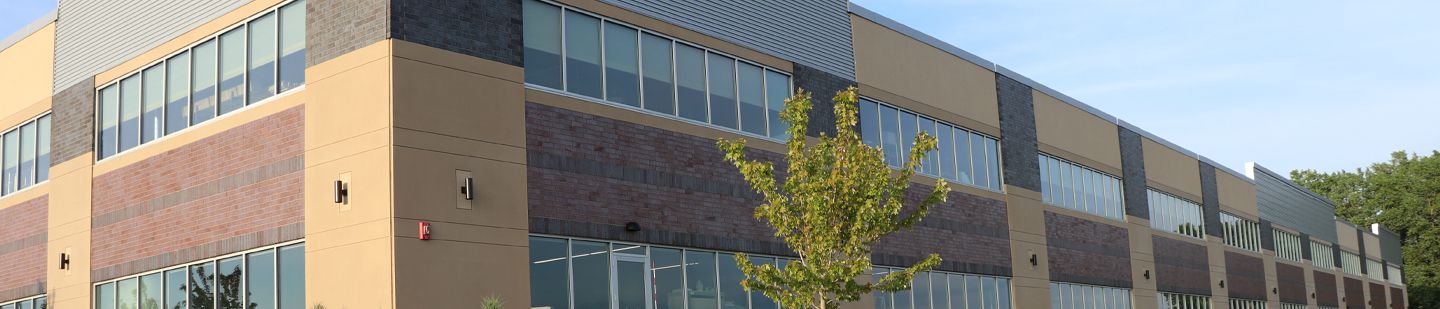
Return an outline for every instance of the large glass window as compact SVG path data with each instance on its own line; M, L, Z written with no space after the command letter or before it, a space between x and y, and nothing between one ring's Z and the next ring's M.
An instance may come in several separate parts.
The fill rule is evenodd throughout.
M1229 309L1266 309L1266 300L1253 300L1247 299L1231 298L1229 301Z
M722 253L718 257L718 266L720 301L722 309L743 309L748 308L749 297L740 282L745 279L745 276L738 267L734 254Z
M39 296L15 301L8 303L0 304L0 309L48 309L47 296ZM97 297L100 294L96 293Z
M548 307L555 309L564 309L569 308L569 286L568 267L569 259L567 258L568 242L563 239L543 238L531 237L529 246L530 250L531 303L534 308Z
M638 31L634 28L609 22L604 22L604 40L606 100L640 108L639 60Z
M859 104L859 123L862 139L866 144L881 148L887 164L898 168L906 158L917 134L923 131L937 138L939 149L929 153L918 172L928 175L952 180L965 184L997 191L1001 190L1001 178L999 166L998 142L993 138L922 115L917 114L863 97Z
M1158 303L1158 308L1163 309L1211 309L1210 297L1206 296L1186 294L1163 292L1159 292Z
M1041 188L1043 201L1048 204L1122 221L1125 215L1123 199L1118 196L1122 183L1118 177L1091 169L1085 166L1042 153L1038 155L1038 164L1041 171ZM1166 226L1178 223L1158 218L1152 225ZM1153 215L1156 204L1153 200L1151 204ZM992 164L990 168L999 168ZM1169 227L1161 230L1170 231ZM1168 208L1162 210L1168 212Z
M1278 229L1273 229L1274 243L1276 255L1280 258L1296 262L1303 262L1303 251L1301 239L1299 235Z
M1355 276L1362 276L1363 272L1361 268L1361 259L1358 254L1341 250L1341 270L1347 274Z
M4 188L3 193L7 195L14 192L18 189L18 176L19 134L16 130L12 130L3 134L3 162Z
M36 168L35 164L36 126L36 122L29 122L20 126L19 133L19 150L20 154L19 171L18 179L19 183L17 189L23 189L35 183L35 176L34 172Z
M36 121L37 125L37 145L36 164L37 168L36 173L36 183L47 181L51 164L50 147L51 149L51 116L48 114L41 117Z
M705 56L702 50L683 44L677 43L675 51L675 69L678 88L677 93L679 108L679 116L684 118L702 122L709 122L707 106L708 98L706 93Z
M1057 282L1053 282L1049 285L1052 292L1052 309L1127 309L1132 308L1130 297L1130 289L1122 288Z
M1324 270L1334 270L1335 265L1332 248L1330 244L1325 243L1313 240L1311 240L1310 251L1311 249L1311 264L1316 268Z
M897 292L875 292L876 308L911 309L972 308L981 309L1010 309L1010 300L1009 278L935 271L916 273L910 289ZM892 272L903 271L901 268L877 267L873 277L875 281Z
M786 131L788 127L780 116L780 114L783 110L785 101L790 95L791 84L789 76L770 70L765 70L766 95L766 107L768 119L769 135L770 137L783 140L788 138Z
M1385 270L1388 276L1387 281L1393 284L1400 285L1404 285L1401 268L1395 265L1391 264L1385 264Z
M535 1L524 1L523 10L524 19L523 28L525 78L528 83L559 89L563 89L563 71L561 59L561 11L558 7Z
M716 269L715 253L703 251L687 251L685 256L687 280L688 308L693 309L713 309L718 308L718 281Z
M655 309L685 309L686 295L682 251L678 249L662 248L651 248L650 252L652 264L652 272L654 276L655 294ZM532 295L537 292L532 290Z
M305 0L297 0L277 9L261 13L255 18L189 48L181 50L167 59L131 73L117 82L101 87L96 103L98 116L97 139L98 159L105 158L240 108L250 103L257 102L302 85L304 81L305 27Z
M599 98L603 96L601 69L600 19L572 10L565 10L565 17L564 24L566 42L564 42L566 59L566 89L577 94Z
M642 33L642 73L644 82L642 87L644 92L643 99L644 108L663 114L675 114L674 82L672 47L673 43L668 39L647 33ZM532 3L532 0L525 3Z
M1220 212L1220 221L1221 225L1224 230L1224 239L1226 244L1243 249L1258 252L1260 251L1260 242L1259 223L1254 221L1241 218L1228 213Z
M732 129L738 129L738 108L736 100L735 69L735 59L713 53L709 53L707 58L708 74L710 123Z
M898 122L899 117L898 115L899 111L895 108L887 105L880 105L877 124L880 128L881 137L880 146L885 156L885 162L893 167L899 167L903 157L900 139L900 134Z
M737 76L740 107L740 130L762 136L767 134L766 124L765 89L764 70L760 67L743 62L737 62Z
M187 308L304 309L304 269L303 244L294 244L276 248L266 248L243 254L238 254L214 260L202 261L116 280L95 285L96 293L94 308L168 308Z
M1194 202L1168 194L1153 188L1147 188L1147 197L1152 228L1159 230L1197 238L1204 238L1203 207Z
M1384 274L1384 266L1380 261L1372 259L1366 259L1366 268L1365 270L1368 277L1373 280L1380 281L1385 281Z
M610 293L609 284L610 262L609 247L606 243L587 241L571 241L571 262L574 291L573 305L577 308L604 308L610 306Z

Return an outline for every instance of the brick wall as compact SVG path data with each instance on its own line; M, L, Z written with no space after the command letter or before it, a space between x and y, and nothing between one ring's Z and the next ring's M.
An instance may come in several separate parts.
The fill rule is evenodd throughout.
M520 0L449 1L445 0L391 0L390 33L393 38L425 45L515 66L523 66L522 14Z
M1345 292L1343 300L1346 308L1357 309L1362 309L1366 307L1366 301L1364 298L1364 284L1361 280L1347 277L1343 279Z
M818 136L822 133L828 136L835 136L835 117L833 97L836 93L856 84L854 81L811 67L796 63L794 65L793 80L794 86L799 90L811 92L812 96L812 108L809 115L811 125L807 127L807 136Z
M1143 141L1141 135L1122 126L1117 126L1123 176L1122 180L1124 200L1127 215L1138 218L1149 219L1148 198L1146 179L1146 173L1144 167Z
M0 250L0 303L16 299L38 295L44 293L46 278L46 255L48 204L48 196L41 196L0 210Z
M928 215L911 229L898 232L882 239L874 248L875 263L881 265L908 266L918 262L930 253L939 253L943 263L935 268L939 270L1005 276L1012 275L1007 209L1004 202L952 190L944 204L933 206ZM912 184L907 205L916 205L934 187Z
M52 101L53 119L51 144L53 157L51 161L52 166L62 163L86 153L92 151L94 132L94 79L90 77L68 87L56 94Z
M304 108L299 106L234 128L95 177L92 198L92 278L98 281L295 239L303 237L303 166Z
M1154 273L1157 289L1161 291L1200 295L1212 295L1207 248L1204 246L1153 234L1152 241L1154 248L1156 266Z
M1037 138L1032 89L1027 85L996 72L997 96L1000 120L1002 161L1006 184L1040 192L1040 187Z
M1389 296L1390 298L1390 307L1393 309L1402 309L1406 308L1406 303L1405 292L1403 289L1396 287L1391 287Z
M1205 231L1207 235L1218 237L1224 237L1224 232L1219 221L1220 206L1216 176L1216 167L1202 161L1197 164L1199 164L1199 173L1201 181L1202 193L1202 204L1204 212L1205 226Z
M1269 292L1265 280L1265 272L1262 259L1226 250L1225 254L1226 276L1226 287L1230 297L1258 300L1264 300Z
M1276 263L1276 270L1279 300L1285 302L1302 304L1307 303L1308 296L1304 279L1304 268L1282 263Z
M1119 287L1132 287L1128 234L1127 229L1106 224L1046 211L1045 218L1050 277L1053 281L1070 282Z
M1388 298L1386 294L1387 289L1384 285L1375 283L1369 283L1368 285L1370 298L1368 301L1371 309L1383 309L1387 306Z
M306 52L307 66L312 66L333 58L380 41L389 37L389 18L390 0L307 0L307 48Z
M1316 304L1322 306L1339 307L1339 298L1335 275L1330 273L1316 270L1311 272L1314 282Z

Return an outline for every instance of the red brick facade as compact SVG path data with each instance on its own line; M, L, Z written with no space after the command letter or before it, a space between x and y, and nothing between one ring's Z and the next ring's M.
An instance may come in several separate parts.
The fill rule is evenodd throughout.
M303 163L304 107L295 107L95 177L92 200L92 221L93 279L102 280L303 237Z
M1322 306L1339 307L1339 299L1337 283L1335 275L1330 273L1316 270L1311 272L1314 282L1316 304Z
M1264 264L1262 259L1231 251L1225 251L1226 276L1226 287L1230 297L1255 300L1265 300L1270 291L1266 286Z
M1304 280L1304 269L1301 267L1283 263L1276 263L1276 271L1278 286L1278 292L1279 300L1283 302L1302 304L1307 303L1308 296L1306 292L1306 284Z
M1052 212L1046 210L1045 217L1050 276L1053 281L1069 282L1118 287L1132 287L1129 240L1128 229Z
M935 269L950 271L1006 276L1012 275L1006 203L1000 201L952 190L945 203L933 206L929 214L911 229L901 231L881 239L874 249L874 262L881 265L908 266L917 262L930 253L939 253L943 262ZM906 205L917 205L933 187L924 185L913 184Z
M1212 295L1207 249L1205 246L1158 235L1152 235L1152 243L1154 247L1155 259L1156 264L1154 274L1158 290L1163 291L1199 295Z
M1388 298L1386 295L1387 290L1385 285L1374 283L1369 283L1368 285L1370 298L1369 301L1371 309L1383 309L1387 308Z
M1347 277L1343 279L1345 292L1342 300L1345 304L1345 308L1356 309L1362 309L1366 307L1367 302L1364 296L1364 283L1358 279Z
M1396 287L1389 288L1390 294L1390 307L1393 309L1402 309L1406 308L1406 300L1403 289Z
M44 293L46 278L46 248L48 221L48 196L41 196L0 210L0 302L33 296Z

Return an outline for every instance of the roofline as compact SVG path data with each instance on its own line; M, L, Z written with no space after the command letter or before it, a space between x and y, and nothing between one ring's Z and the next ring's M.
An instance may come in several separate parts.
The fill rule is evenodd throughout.
M1253 180L1242 173L1220 164L1127 122L1056 90L1014 71L929 35L866 8L851 1L848 5L851 13L946 52L973 64L1025 84L1034 89L1102 119L1140 134L1167 147L1215 167L1253 184Z
M1303 192L1308 196L1330 206L1332 210L1332 217L1335 215L1333 209L1337 208L1337 203L1294 182L1282 175L1264 167L1255 162L1246 162L1247 173L1253 178L1257 172L1269 175L1281 181L1293 189ZM1337 220L1345 221L1337 217Z
M7 49L20 41L44 28L44 27L57 20L57 10L52 8L49 12L13 33L3 39L0 39L0 51Z

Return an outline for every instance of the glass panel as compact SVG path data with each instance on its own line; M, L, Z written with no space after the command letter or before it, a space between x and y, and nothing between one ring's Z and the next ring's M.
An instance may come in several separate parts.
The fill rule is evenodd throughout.
M19 142L19 135L16 129L3 134L3 158L4 194L9 194L16 191L18 177L17 172L18 168Z
M696 121L707 122L708 118L707 113L706 77L705 68L705 55L702 50L686 45L676 43L675 48L675 69L677 88L678 112L679 116Z
M982 277L983 292L982 296L983 304L985 309L996 309L998 290L994 277Z
M913 277L911 288L912 286L914 309L931 309L930 284L928 276L929 272L919 272Z
M765 91L765 77L764 70L760 67L741 62L737 66L737 74L740 108L740 124L741 130L763 136L767 134L766 122Z
M989 188L996 190L1001 190L1002 181L1001 176L1001 172L999 164L999 154L997 141L993 139L985 138L986 162L988 166L988 172Z
M95 303L94 308L101 309L115 309L115 298L114 283L109 283L96 286L94 296Z
M938 156L935 151L928 151L924 160L923 161L922 171L927 174L932 175L938 175L938 168L936 164ZM935 121L925 117L920 117L918 122L919 126L919 131L926 133L931 137L937 137L937 132L935 129Z
M1048 170L1050 171L1050 184L1049 188L1054 191L1051 194L1052 204L1061 205L1063 202L1063 192L1061 177L1063 170L1061 167L1060 161L1053 158L1048 158L1047 156L1049 166Z
M643 89L644 93L643 102L645 108L660 113L674 115L675 111L672 52L672 40L646 33L642 35L641 41L642 47L642 61Z
M139 290L138 281L135 277L130 279L118 281L116 285L116 309L137 309L139 301Z
M140 96L140 79L138 75L133 75L120 82L120 123L118 133L118 152L123 152L138 145L139 134Z
M859 131L862 142L867 145L873 147L880 147L880 129L877 124L878 120L878 104L872 101L861 99L857 104L858 111L857 114L857 130Z
M899 126L898 125L898 110L892 107L880 104L878 125L881 127L881 142L885 157L885 162L892 166L899 167L902 160Z
M221 309L240 309L244 308L242 300L243 298L241 281L243 273L242 268L243 259L238 257L218 261L217 274L218 278L217 291L217 306Z
M275 293L276 289L276 264L274 251L267 250L249 254L246 260L246 281L245 279L247 309L276 309Z
M573 287L582 287L574 290L574 305L578 308L600 308L610 306L609 269L609 260L608 247L605 243L584 241L571 241L571 259L573 275Z
M20 150L19 188L22 189L34 184L34 176L35 166L34 162L35 156L35 131L36 122L31 122L21 126L19 140Z
M100 128L97 139L98 147L100 150L100 158L105 158L117 153L116 140L117 123L118 119L119 87L114 85L101 89L99 95L98 111Z
M988 187L990 181L988 178L991 172L987 172L986 156L987 154L985 146L987 138L977 134L971 133L970 138L971 157L972 157L974 169L974 185L981 187Z
M757 290L752 290L750 294L751 304L752 304L751 308L758 309L773 309L778 308L777 302ZM773 264L775 259L769 258L757 257L751 256L750 261L756 265Z
M532 0L523 1L523 33L525 81L529 83L556 89L563 89L563 69L561 61L561 11L559 7Z
M191 125L201 123L214 117L216 110L216 41L212 40L196 46L192 50L191 78L192 102Z
M718 54L709 53L707 58L708 72L710 123L733 129L737 129L738 108L736 100L735 69L735 60Z
M965 293L965 277L961 275L951 274L948 277L948 289L950 296L949 309L965 309L966 303L968 297Z
M1010 283L1008 279L997 279L997 283L999 288L998 295L998 303L997 308L1003 309L1007 309L1011 307Z
M214 308L215 304L214 291L215 293L215 267L213 262L209 263L199 264L190 266L190 309L205 309Z
M283 92L303 85L305 81L306 29L306 0L297 0L279 10L280 17L279 26L279 91ZM529 34L529 23L525 23L525 34ZM527 53L524 58L529 60L531 56ZM530 72L527 64L527 79ZM556 21L551 25L558 25L558 17Z
M982 289L979 277L973 276L966 276L966 293L967 309L978 309L982 308L982 297L981 291Z
M638 33L636 29L612 23L606 22L604 26L605 70L606 100L636 107L640 107L639 88L639 68Z
M768 118L769 136L773 138L782 139L788 139L787 132L788 126L779 115L784 110L784 102L790 95L790 77L781 73L767 70L765 73L766 93L766 105Z
M738 267L735 259L735 255L727 253L721 253L719 257L718 267L719 271L720 293L721 308L728 309L744 309L748 307L748 296L740 282L745 279L745 276Z
M245 82L245 27L243 26L222 34L219 38L219 67L220 73L219 96L219 109L218 114L222 115L244 106L245 102L244 86Z
M969 132L959 128L954 128L954 142L957 170L956 177L962 184L973 184L973 155L970 149L969 139L973 136Z
M685 256L687 283L686 289L688 295L689 309L714 309L719 308L717 300L717 284L715 254L708 252L686 251Z
M146 309L160 309L162 305L163 299L164 279L161 273L156 273L141 277L139 283L139 308Z
M1059 285L1052 283L1050 285L1050 291L1051 309L1062 309L1062 304L1061 291Z
M915 145L914 141L917 134L917 119L915 114L907 112L901 111L899 115L898 125L900 134L899 138L901 144L899 162L903 165L909 158L910 152ZM920 170L919 165L916 170Z
M5 305L0 305L0 309L16 309L15 306L17 305L13 304L3 304Z
M684 309L685 300L684 281L684 270L682 266L681 250L665 248L651 248L651 259L653 266L653 271L655 291L654 296L656 309ZM533 294L535 290L531 289ZM541 305L533 305L539 307Z
M141 143L145 143L163 136L164 114L163 106L165 105L165 82L164 75L165 66L162 62L143 71L141 130Z
M931 273L930 275L932 302L931 300L932 308L937 309L947 309L949 305L949 295L947 287L948 286L947 282L946 275L941 273Z
M275 70L276 70L276 15L271 12L248 23L249 32L248 51L248 102L253 103L270 97L277 93Z
M169 309L185 309L188 295L187 288L187 271L183 268L167 271L164 273L165 279L164 308Z
M190 90L189 89L190 55L188 51L174 56L167 60L166 73L166 85L165 134L173 133L188 127L190 114L189 99Z
M533 307L547 307L555 309L564 309L569 308L569 283L567 269L568 261L566 257L567 245L566 240L540 237L530 237L529 242L530 268L531 302Z
M600 20L590 16L566 10L564 23L565 27L566 75L567 90L574 93L601 99L602 95L600 36Z
M619 309L646 309L648 283L646 279L646 268L644 262L628 260L616 260L615 264L617 299L616 303Z
M278 249L278 300L279 308L304 308L306 300L305 287L306 278L305 265L304 244L298 244Z
M28 300L17 303L16 308L19 309L34 309L32 300Z
M37 183L48 180L49 169L50 167L51 119L51 115L46 115L37 120L37 146L36 164L37 168L36 175Z
M893 293L894 303L894 309L912 309L913 305L912 290L904 290Z
M1048 188L1050 174L1048 168L1048 158L1042 154L1037 156L1038 167L1041 181L1041 185L1042 201L1046 203L1052 203L1051 196L1054 192Z

